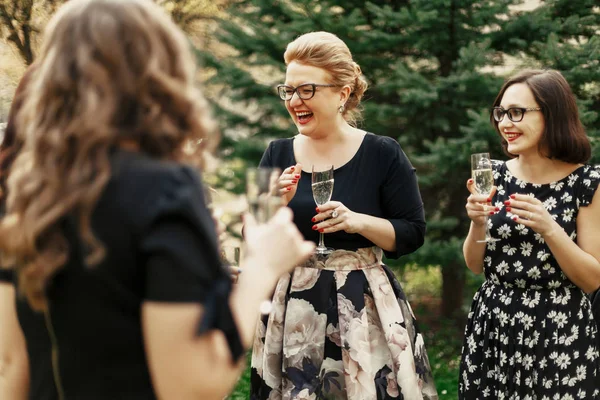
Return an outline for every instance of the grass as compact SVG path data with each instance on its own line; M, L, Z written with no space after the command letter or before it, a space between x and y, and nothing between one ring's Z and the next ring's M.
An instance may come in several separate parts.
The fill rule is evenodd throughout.
M425 342L434 378L440 399L454 400L458 398L457 390L459 373L460 354L462 342L462 328L456 326L455 322L442 319L439 315L441 284L441 274L438 267L421 268L413 266L396 272L416 316L420 330L424 335ZM228 398L230 400L245 400L249 399L250 381L250 354L247 359L248 365L234 390Z

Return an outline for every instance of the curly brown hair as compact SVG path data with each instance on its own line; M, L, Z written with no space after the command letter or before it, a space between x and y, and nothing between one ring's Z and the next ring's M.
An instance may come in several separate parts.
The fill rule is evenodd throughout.
M160 7L147 0L71 0L60 9L49 23L35 73L27 87L22 106L16 117L17 136L25 143L15 161L8 178L7 214L0 224L0 249L5 267L17 269L20 288L32 307L39 310L45 308L45 289L50 279L68 261L69 245L60 226L67 214L76 218L83 243L88 250L85 259L87 265L92 266L103 260L104 249L91 230L91 214L111 175L109 159L112 151L120 146L133 144L140 151L156 158L182 160L188 143L198 144L197 153L203 152L213 125L207 111L207 102L194 86L195 65L187 39Z

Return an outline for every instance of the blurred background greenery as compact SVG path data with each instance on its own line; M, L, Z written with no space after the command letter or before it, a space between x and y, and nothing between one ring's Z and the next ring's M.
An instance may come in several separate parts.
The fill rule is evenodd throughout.
M506 76L522 68L555 68L565 75L578 99L582 119L594 146L593 162L600 163L600 2L594 0L163 0L157 0L188 34L198 56L198 78L220 124L221 142L204 179L216 190L213 202L234 237L239 231L239 215L244 206L239 196L243 191L243 170L257 164L269 140L296 134L273 86L284 81L283 54L286 44L304 32L322 30L334 33L347 43L371 86L364 99L363 129L398 140L417 170L427 215L428 231L425 245L412 255L390 263L403 284L426 337L428 352L441 398L455 399L462 331L471 299L483 279L466 270L460 246L469 226L464 207L466 196L464 182L469 176L469 154L487 150L496 158L504 158L498 140L489 123L490 106ZM4 122L14 89L26 65L33 61L45 21L64 0L0 0L0 123ZM248 399L248 370L230 398Z

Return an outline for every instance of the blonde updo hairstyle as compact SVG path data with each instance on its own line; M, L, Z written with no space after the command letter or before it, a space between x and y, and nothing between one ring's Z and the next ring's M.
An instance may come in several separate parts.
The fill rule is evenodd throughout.
M213 125L207 111L208 104L194 86L195 64L188 40L161 8L149 0L69 0L55 15L47 27L42 48L36 63L36 69L23 97L23 104L16 117L17 136L23 143L8 178L7 214L0 223L0 250L3 267L16 268L20 289L34 309L43 309L45 305L45 290L50 279L69 259L69 244L60 225L67 215L75 217L86 253L85 260L88 265L95 265L103 259L105 250L91 230L91 215L111 176L110 152L123 145L132 145L140 151L157 159L183 160L189 143L199 144L197 153L201 154Z
M353 60L352 55L347 45L335 35L327 32L310 32L300 36L288 45L284 54L285 65L295 62L320 68L328 71L330 80L326 83L341 87L348 85L351 89L350 95L344 106L343 116L350 125L355 126L361 119L361 100L368 87L368 83L362 73L360 66Z

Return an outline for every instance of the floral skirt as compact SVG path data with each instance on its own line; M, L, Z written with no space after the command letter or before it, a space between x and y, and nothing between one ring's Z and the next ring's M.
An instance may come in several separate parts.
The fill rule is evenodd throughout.
M414 315L395 276L381 261L382 250L375 247L355 251L337 250L326 257L314 257L279 280L273 298L273 311L259 321L253 347L251 378L251 399L348 399L352 400L391 399L417 400L438 398L422 336L417 329Z

